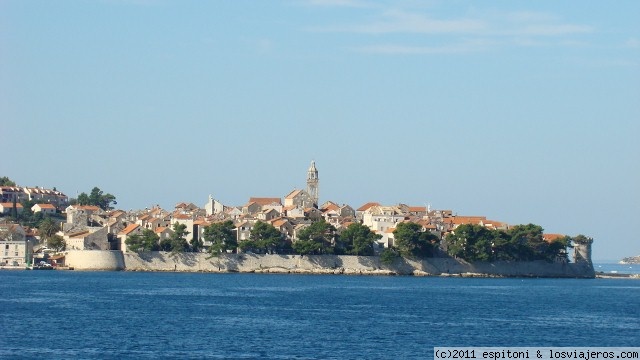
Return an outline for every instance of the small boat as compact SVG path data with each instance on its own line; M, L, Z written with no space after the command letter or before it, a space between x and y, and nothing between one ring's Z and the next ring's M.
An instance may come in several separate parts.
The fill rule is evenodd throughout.
M53 270L54 268L52 265L46 262L42 261L40 261L37 265L36 263L33 267L33 270Z

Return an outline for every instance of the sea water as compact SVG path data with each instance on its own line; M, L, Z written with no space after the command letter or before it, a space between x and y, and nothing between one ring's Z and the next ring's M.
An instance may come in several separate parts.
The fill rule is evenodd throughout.
M600 272L606 274L640 274L640 264L623 264L612 262L597 262L593 264L595 272Z
M125 359L254 359L411 359L432 358L433 346L640 346L640 279L517 279L363 276L106 272L50 271L0 271L0 358Z

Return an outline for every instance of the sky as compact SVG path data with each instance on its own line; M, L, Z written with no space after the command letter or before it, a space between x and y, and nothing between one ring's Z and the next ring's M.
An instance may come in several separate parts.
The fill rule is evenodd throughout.
M250 196L279 197L306 186L306 172L312 159L318 167L320 203L329 200L356 208L369 201L449 209L460 215L479 215L511 224L536 223L550 233L592 236L594 260L613 260L640 254L640 235L634 230L640 223L640 13L639 1L379 1L355 0L210 1L117 0L73 1L0 0L0 137L2 141L0 172L22 186L55 187L72 197L96 187L116 196L120 209L139 209L158 204L168 210L182 200L203 206L209 195L228 205L244 205Z

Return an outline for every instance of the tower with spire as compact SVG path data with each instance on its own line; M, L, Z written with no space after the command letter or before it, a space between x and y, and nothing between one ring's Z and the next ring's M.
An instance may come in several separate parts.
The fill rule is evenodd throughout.
M308 170L307 179L307 192L313 199L317 207L319 205L318 200L319 199L318 194L318 188L319 184L318 171L315 165L315 161L311 161L311 164Z

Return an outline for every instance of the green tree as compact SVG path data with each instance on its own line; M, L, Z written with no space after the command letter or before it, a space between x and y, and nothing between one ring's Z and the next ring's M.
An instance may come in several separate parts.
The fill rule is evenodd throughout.
M201 252L201 251L204 247L204 243L202 239L194 233L194 236L191 241L189 248L189 251L194 252Z
M89 196L85 193L83 192L79 194L76 200L77 204L81 206L91 205L91 202Z
M588 244L593 242L593 238L591 238L581 234L578 235L570 238L573 243L578 244ZM574 246L568 245L572 247Z
M253 226L248 241L240 243L242 249L252 249L259 252L273 252L282 247L283 245L283 235L272 225L268 223L257 221Z
M516 256L517 260L528 261L546 259L547 249L549 244L543 239L543 228L538 225L532 224L528 224L526 225L516 225L510 228L507 233L511 237L511 241L516 251Z
M544 260L551 261L563 257L568 260L567 247L571 247L571 237L562 237L550 242L544 240L542 227L534 224L516 225L507 231L488 229L480 225L463 224L456 228L453 233L447 235L445 242L447 246L447 250L450 255L459 257L469 261L485 261L508 260L523 261Z
M203 240L211 244L208 249L208 252L213 255L217 255L220 253L226 252L229 250L235 250L238 246L235 234L234 233L234 225L232 221L228 220L226 222L214 223L204 228Z
M439 238L435 235L429 232L424 232L419 224L411 222L403 222L397 224L396 228L393 233L395 246L402 257L415 257L419 258L432 257L439 242Z
M46 240L50 238L60 230L60 226L58 222L54 221L49 217L45 217L40 223L39 228L38 226L38 231L42 240Z
M445 239L448 255L459 257L468 261L490 261L494 260L494 249L496 237L493 231L481 225L473 224L463 224L454 229L453 233L448 234Z
M47 246L52 249L53 249L57 252L63 251L66 247L66 243L63 237L59 235L55 234L57 235L53 235L47 239Z
M338 237L335 232L337 230L333 226L324 220L319 220L321 221L314 222L309 226L305 228L298 233L298 240L293 243L293 249L298 253L302 255L313 254L329 254L334 253L334 246Z
M518 251L517 247L513 242L511 238L507 232L499 229L491 230L492 235L493 233L492 252L492 260L497 260L510 261L518 259Z
M160 249L159 242L159 236L153 231L149 229L145 229L141 234L135 234L128 237L125 241L129 249L135 252L148 251L157 251Z
M0 186L12 186L12 187L16 186L16 183L8 178L9 177L4 176L2 177L0 177Z
M12 218L16 220L18 219L17 202L16 198L14 197L12 205L11 216Z
M318 254L322 253L323 245L319 242L311 240L299 240L293 242L292 248L295 252L301 255Z
M160 247L160 251L171 252L173 248L172 246L172 242L170 238L165 238L161 240L159 245Z
M340 241L342 245L346 247L346 253L353 255L357 255L370 256L374 254L374 250L373 246L376 240L380 239L382 236L374 233L365 225L358 223L353 223L340 233Z
M189 247L189 243L187 242L186 237L190 232L186 231L187 225L175 222L172 228L173 231L169 237L170 251L174 254L183 252L188 251Z
M40 223L44 218L44 214L42 212L34 213L31 209L36 202L33 200L25 200L21 202L22 210L17 216L15 219L18 223L24 226L31 227L38 227Z
M94 187L88 196L85 192L80 193L76 199L71 199L70 202L72 204L74 203L81 206L90 205L97 206L106 211L113 209L112 205L117 204L115 196L109 193L104 193L99 187Z
M89 204L97 206L106 211L112 209L112 204L117 204L115 196L109 193L105 194L102 190L95 186L88 197L89 199Z
M142 236L139 234L135 234L127 237L126 241L125 239L125 244L127 245L127 249L134 252L139 252L144 251Z
M569 260L567 248L573 247L572 243L572 238L569 236L563 236L549 242L545 256L548 261L553 261L557 259L563 259L567 262Z
M391 248L386 248L381 252L380 256L380 260L383 264L387 265L391 265L399 256L398 252L395 249Z

